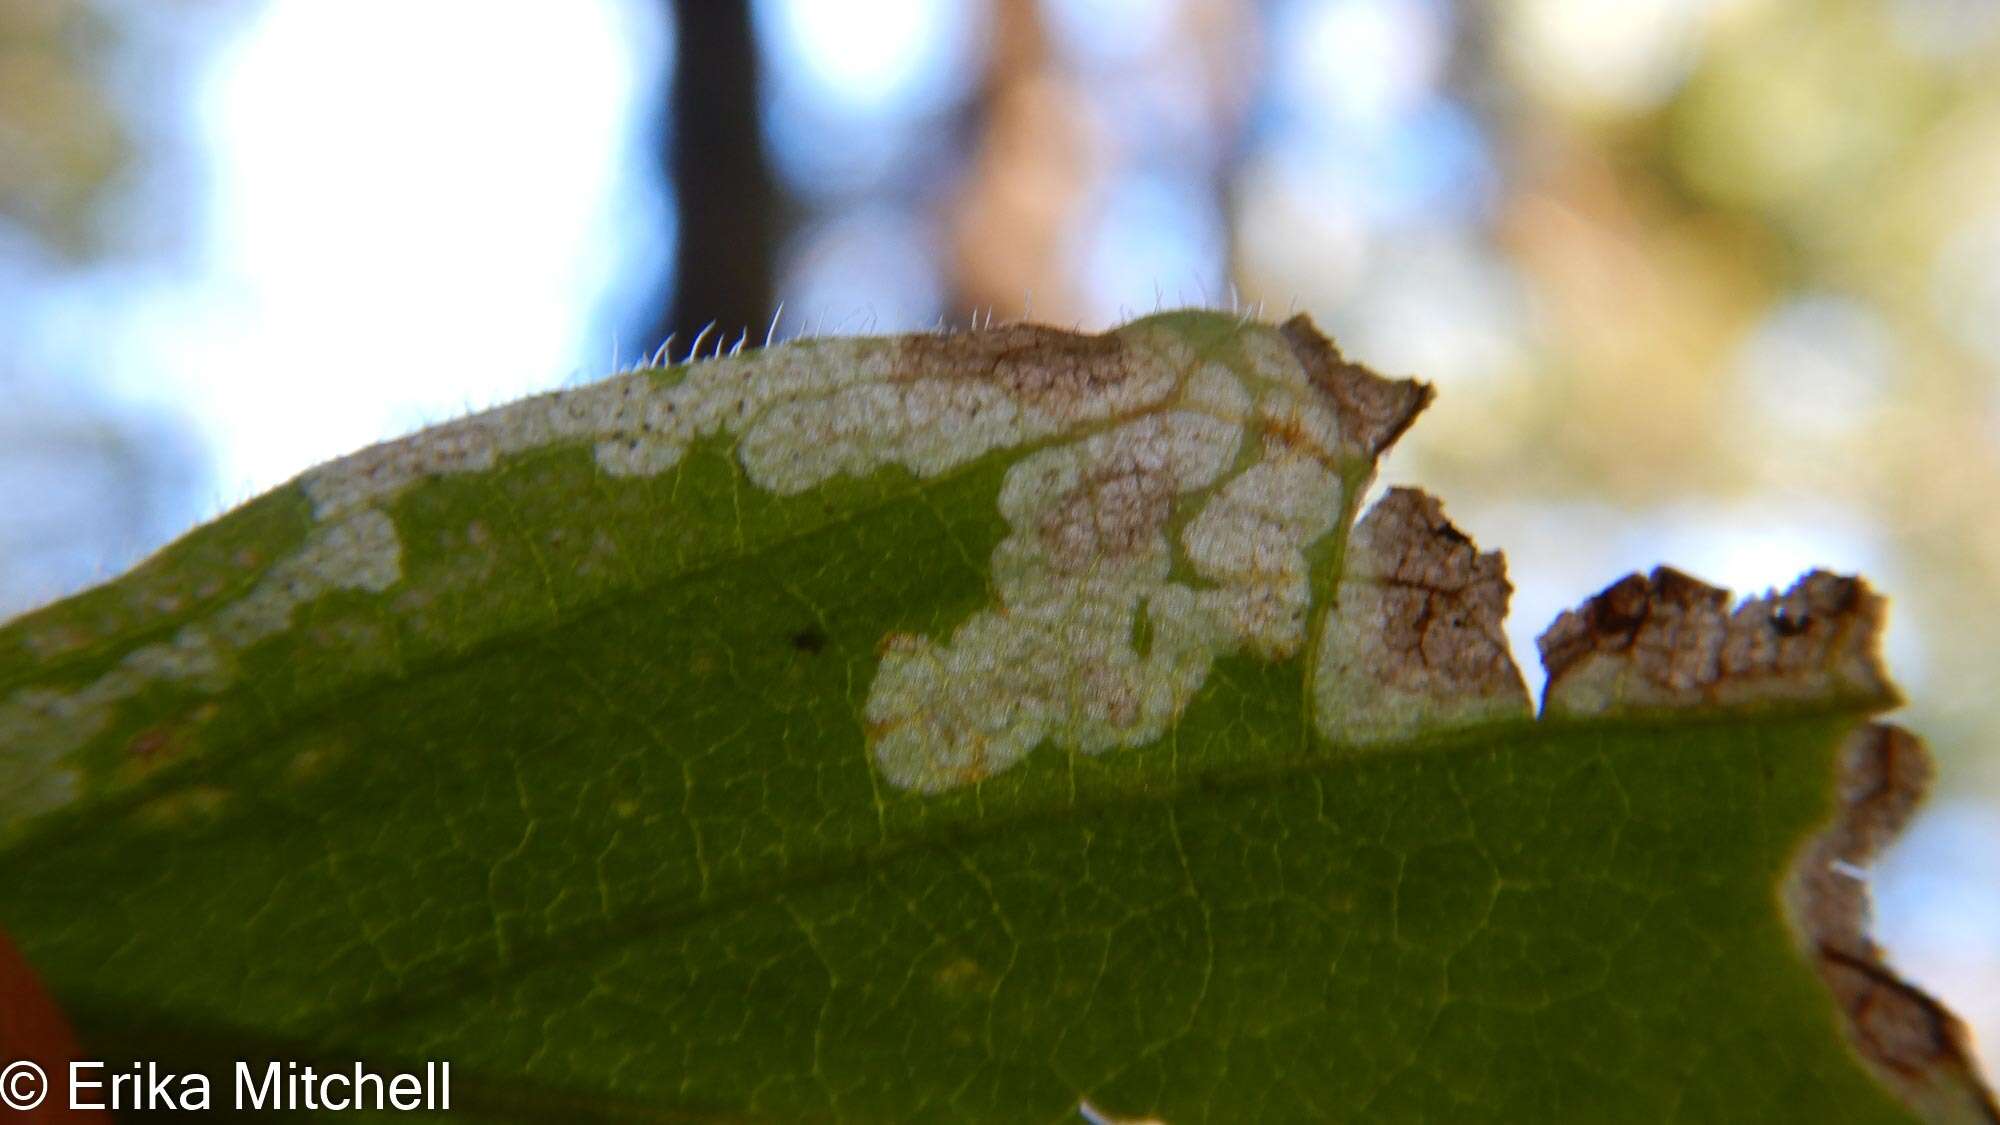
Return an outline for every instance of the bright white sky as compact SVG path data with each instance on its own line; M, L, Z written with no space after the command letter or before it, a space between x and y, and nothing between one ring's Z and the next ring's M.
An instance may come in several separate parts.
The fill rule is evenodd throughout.
M224 496L237 500L274 485L314 463L413 427L610 368L618 313L605 303L642 289L665 255L664 202L641 152L669 34L652 5L580 0L557 5L455 0L278 3L259 9L213 62L197 95L198 137L206 155L195 272L141 305L131 330L128 396L168 400L205 429Z

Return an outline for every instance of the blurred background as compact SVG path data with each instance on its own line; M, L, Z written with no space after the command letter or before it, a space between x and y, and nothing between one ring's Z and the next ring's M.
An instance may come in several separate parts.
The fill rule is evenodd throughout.
M1533 638L1555 613L1628 571L1667 561L1743 593L1785 584L1812 564L1865 573L1895 598L1888 657L1944 775L1929 810L1875 874L1879 932L1898 968L1942 994L1978 1027L1989 1073L2000 1074L2000 53L2000 0L1110 0L562 0L0 0L0 618L115 574L190 526L328 457L462 412L607 372L716 325L709 339L906 330L1023 317L1091 329L1178 304L1310 312L1356 359L1438 384L1440 400L1384 467L1384 478L1437 491L1461 526L1511 559L1516 653L1536 681Z

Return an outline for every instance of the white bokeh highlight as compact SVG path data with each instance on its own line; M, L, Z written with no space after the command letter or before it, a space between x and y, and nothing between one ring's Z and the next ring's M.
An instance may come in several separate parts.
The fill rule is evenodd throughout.
M176 404L206 432L223 494L239 499L277 484L308 466L379 439L609 367L615 346L605 305L656 271L664 255L664 200L638 150L671 34L644 6L601 1L560 5L489 5L470 0L365 0L340 4L271 4L258 10L214 59L196 97L197 134L208 164L195 269L135 301L115 346L133 354L113 393Z

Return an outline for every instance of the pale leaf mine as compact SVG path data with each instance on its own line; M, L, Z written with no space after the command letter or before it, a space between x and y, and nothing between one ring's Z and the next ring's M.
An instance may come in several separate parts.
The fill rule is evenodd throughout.
M890 787L930 795L977 784L1036 752L1101 754L1161 740L1226 656L1296 662L1306 678L1309 723L1329 743L1350 748L1405 742L1447 729L1531 720L1532 710L1501 630L1510 589L1498 553L1481 554L1424 493L1396 488L1354 521L1377 459L1430 400L1424 384L1381 378L1348 361L1302 316L1276 328L1209 314L1164 314L1095 336L1024 324L946 336L805 340L542 395L381 444L307 472L298 481L317 525L240 594L121 654L81 684L18 686L0 702L0 741L13 757L0 800L0 830L72 802L83 787L76 759L138 693L163 682L206 698L237 686L246 649L294 627L295 611L329 594L395 595L390 612L418 613L425 600L407 576L391 501L432 477L486 473L521 454L574 445L610 478L654 476L674 469L697 441L728 441L749 485L786 496L894 466L921 480L960 470L993 452L1018 448L997 495L1008 532L989 557L991 602L937 635L886 635L860 717L873 765ZM1582 721L1628 714L1893 700L1874 653L1883 604L1857 580L1814 571L1790 590L1731 607L1726 594L1665 568L1625 579L1556 621L1540 641L1548 673L1544 717ZM1910 1098L1956 1113L1990 1112L1951 1017L1884 969L1862 929L1866 901L1845 874L1905 818L1929 766L1919 743L1893 728L1869 727L1848 750L1841 817L1800 855L1788 896L1796 932L1845 1013L1856 1048ZM25 637L29 651L73 651L91 641L69 633Z

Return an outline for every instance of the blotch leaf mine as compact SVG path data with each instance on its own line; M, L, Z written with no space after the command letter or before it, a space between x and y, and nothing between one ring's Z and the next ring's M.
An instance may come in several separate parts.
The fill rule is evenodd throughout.
M1429 403L1430 387L1352 364L1302 316L1280 326L1178 311L1093 336L1024 324L953 335L811 340L618 376L441 425L323 466L193 532L124 577L0 627L0 918L95 1054L225 1074L235 1058L454 1064L455 1115L469 1120L1992 1121L1956 1020L1881 964L1855 874L1909 815L1929 775L1921 743L1871 719L1897 699L1874 654L1884 603L1859 580L1814 572L1789 591L1741 603L1672 569L1626 578L1554 623L1541 643L1550 683L1538 718L1501 630L1510 589L1500 554L1482 551L1421 491L1370 492L1377 460Z

